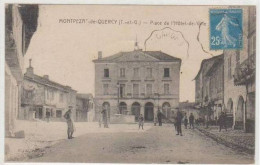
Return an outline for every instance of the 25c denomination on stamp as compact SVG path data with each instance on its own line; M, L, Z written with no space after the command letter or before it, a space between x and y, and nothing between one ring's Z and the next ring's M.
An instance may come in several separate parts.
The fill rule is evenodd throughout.
M209 10L210 18L210 48L211 50L230 49L242 49L243 47L243 28L242 24L243 24L242 20L243 10L241 9L211 9Z

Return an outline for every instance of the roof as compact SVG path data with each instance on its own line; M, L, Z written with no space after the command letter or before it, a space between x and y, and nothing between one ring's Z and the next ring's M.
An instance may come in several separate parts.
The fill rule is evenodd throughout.
M199 76L203 68L203 67L205 64L218 59L221 58L225 57L224 56L223 54L215 56L214 57L202 60L199 71L193 80L196 80Z
M180 109L185 108L190 108L195 106L193 105L197 104L195 102L191 102L185 101L187 102L181 102L179 103L179 107Z
M110 56L99 59L93 60L93 62L99 62L103 61L110 62L116 62L117 59L124 56L134 56L138 55L143 56L147 55L151 57L160 61L161 62L170 62L174 61L181 62L181 59L179 58L174 57L163 52L159 51L143 51L140 49L141 50L136 50L128 52L120 52Z
M210 69L207 71L206 76L211 76L213 72L214 74L215 71L218 67L219 66L222 64L223 64L224 60L223 56L224 57L223 55L222 58L218 58L217 61L216 59Z
M85 93L87 94L81 93L77 93L76 97L82 99L89 99L93 98L93 95L90 93Z
M34 74L32 75L34 76L30 76L25 74L24 77L25 79L36 82L37 83L48 86L55 88L60 89L67 91L72 91L76 92L77 91L73 89L69 86L66 86L50 80L44 77Z

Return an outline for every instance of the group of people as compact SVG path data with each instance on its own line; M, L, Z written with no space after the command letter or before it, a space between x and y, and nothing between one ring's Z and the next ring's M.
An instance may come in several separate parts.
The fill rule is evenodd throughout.
M175 129L177 132L176 136L177 135L184 136L182 135L182 131L181 127L183 119L183 115L181 111L180 113L180 110L178 110L176 116L172 119L174 119L173 124L174 122ZM164 115L163 114L160 110L158 110L157 115L157 120L155 120L155 124L154 124L155 126L158 119L159 126L162 126L162 120ZM139 129L142 128L143 130L144 122L144 118L142 114L140 114L139 118L138 116ZM192 112L189 117L189 120L190 128L194 129L194 122L195 118ZM184 119L184 124L186 129L187 129L188 121L187 115L185 112Z
M181 111L179 109L176 114L177 115L173 117L175 129L177 132L176 136L177 135L183 136L182 131L181 125L183 120L185 128L186 130L189 122L189 128L192 129L190 128L194 129L194 124L195 118L192 112L190 114L188 119L186 112L183 117L183 115ZM66 118L68 128L67 131L68 139L72 139L74 137L72 136L75 130L74 123L73 125L72 112L70 107L69 109L64 115L65 120ZM224 112L222 112L218 119L219 129L220 133L222 129L225 129L227 132L226 117L226 116ZM101 127L103 121L104 127L105 128L109 128L108 126L107 113L105 109L103 109L100 114L99 123L99 127ZM142 114L139 115L138 120L139 129L144 129L144 118ZM160 127L161 126L162 126L163 113L159 110L158 110L157 115L157 119ZM155 124L156 126L156 122L155 120Z
M189 122L189 128L192 129L190 128L194 129L194 119L195 121L193 113L190 114L189 119L188 118L186 112L184 118L184 125L186 130Z

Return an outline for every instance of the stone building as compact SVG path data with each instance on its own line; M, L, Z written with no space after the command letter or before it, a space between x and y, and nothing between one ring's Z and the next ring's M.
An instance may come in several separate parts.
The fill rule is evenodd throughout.
M194 107L195 106L195 102L192 102L187 101L183 102L180 102L179 104L179 108L182 113L187 115L188 118L192 112L192 115L193 113L195 119L197 119L201 116L198 115L200 115L199 110Z
M38 5L24 5L10 4L6 4L5 7L5 137L14 136L14 132L17 131L15 127L16 120L18 116L20 111L21 97L21 87L23 79L23 74L22 72L24 56L26 52L30 42L32 36L37 29L38 9ZM30 19L27 17L30 16Z
M91 94L84 94L80 93L76 95L76 121L77 121L93 122L94 120L95 113L94 110L94 104L93 95Z
M213 64L206 74L207 80L209 84L208 97L208 104L209 102L211 107L210 107L213 112L213 117L214 119L218 119L219 116L224 109L224 55L222 54L215 59ZM227 111L227 115L229 116L229 114Z
M132 115L137 119L140 113L144 115L145 121L152 121L155 119L157 110L162 108L162 111L166 117L170 117L172 113L179 105L179 91L180 73L181 59L169 55L160 51L143 51L140 49L135 49L134 51L126 52L120 52L114 55L102 58L102 52L98 52L98 59L94 60L95 66L95 108L97 116L102 109L106 109L109 119L117 114Z
M64 120L63 116L68 109L71 107L74 120L76 115L76 91L71 88L72 87L62 85L51 80L50 80L48 75L41 76L34 74L33 68L31 65L31 59L30 61L30 65L27 69L26 73L24 74L24 78L22 87L21 104L21 112L19 116L20 119L30 120L37 119L55 121L59 121Z
M255 120L255 80L256 62L255 64L256 56L256 7L250 7L244 10L244 22L243 26L244 30L244 37L243 35L244 46L242 50L232 50L224 52L225 56L225 66L224 64L225 72L225 100L226 108L231 112L233 112L234 118L233 128L238 129L243 129L247 132L254 132Z
M223 69L223 61L224 59L223 54L208 59L204 59L201 64L200 69L194 80L195 80L195 99L196 107L200 109L205 109L208 111L205 115L210 118L208 119L210 120L214 120L217 116L217 119L220 113L224 108L224 104L223 102L224 98L223 77L224 76Z

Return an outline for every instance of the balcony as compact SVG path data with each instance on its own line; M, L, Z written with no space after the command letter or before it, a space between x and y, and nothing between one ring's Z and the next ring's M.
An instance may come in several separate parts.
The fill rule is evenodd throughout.
M237 85L245 85L253 81L254 81L256 68L255 58L256 58L255 54L253 54L246 59L246 60L236 67L234 75L234 84Z

